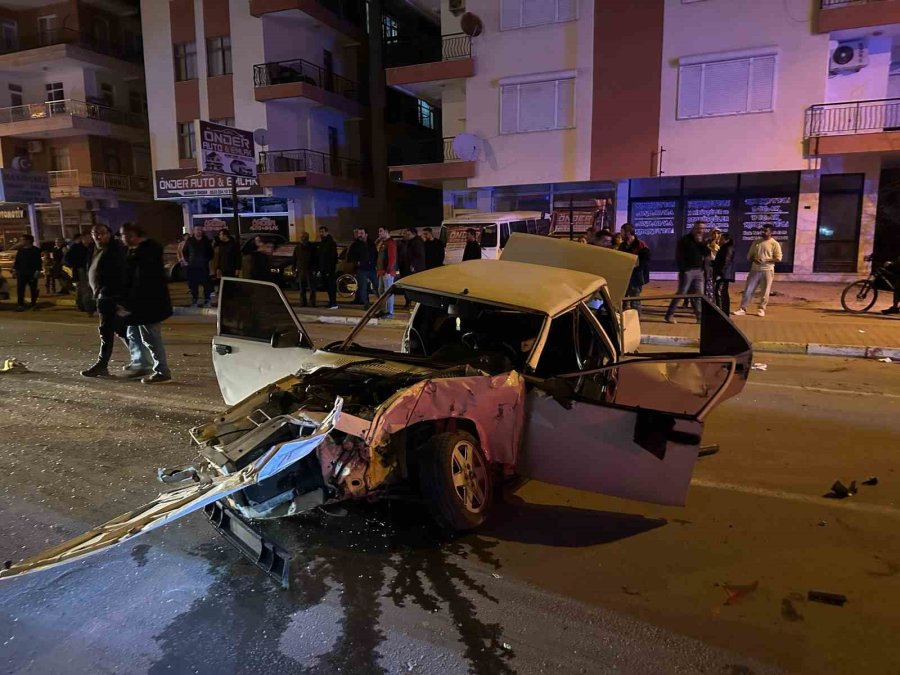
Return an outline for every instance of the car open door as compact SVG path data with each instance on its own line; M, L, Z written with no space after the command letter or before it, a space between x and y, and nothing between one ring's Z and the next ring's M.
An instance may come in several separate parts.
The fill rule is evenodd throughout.
M297 372L312 353L314 346L308 334L300 323L280 288L273 283L234 278L224 278L220 285L217 331L213 341L213 364L223 399L229 405L233 405L259 389L283 377Z
M520 475L572 488L665 505L684 505L701 440L704 418L724 397L740 390L734 383L736 378L747 378L734 357L669 357L628 361L592 371L553 378L531 390L526 400L526 425L524 446L517 462Z

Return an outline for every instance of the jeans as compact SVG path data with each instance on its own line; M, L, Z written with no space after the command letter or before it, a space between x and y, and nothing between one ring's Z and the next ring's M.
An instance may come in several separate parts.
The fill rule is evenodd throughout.
M704 279L704 275L703 270L698 268L685 271L679 274L679 286L677 291L677 295L695 294L699 295L703 293ZM673 299L670 303L669 307L665 316L671 318L674 314L680 301L679 299ZM695 298L690 300L692 306L695 314L699 320L700 314L700 298Z
M378 282L377 291L380 296L392 288L394 281L394 276L389 274L384 274L378 277ZM394 304L395 300L393 294L388 296L384 310L387 315L393 315L394 311Z
M202 285L204 293L204 303L209 303L210 296L213 288L208 269L204 268L194 268L188 267L186 271L187 280L193 305L198 302L199 288Z
M369 284L371 283L373 289L377 289L377 282L374 270L365 270L361 269L356 271L357 288L357 302L367 309L370 305L369 300Z
M171 375L167 362L167 357L164 345L162 340L161 323L131 326L127 327L127 339L131 357L131 364L146 369L152 368L154 373L166 376Z
M767 306L773 283L775 273L773 269L767 270L752 270L748 275L746 284L741 303L741 309L746 310L757 287L762 283L760 303L760 309L765 310Z
M730 314L730 298L729 289L730 281L725 279L718 279L715 283L715 301L717 305L725 315Z
M643 285L631 284L630 282L626 291L626 296L633 297L638 297L642 294ZM623 305L623 309L634 309L640 312L641 303L640 300L635 300L631 301L626 301Z
M31 305L35 306L39 296L39 280L35 278L24 279L19 276L17 283L17 298L18 306L23 307L25 306L25 294L26 286L30 291Z
M328 306L333 307L337 305L336 296L336 276L334 270L328 272L324 271L320 272L323 284L328 295Z

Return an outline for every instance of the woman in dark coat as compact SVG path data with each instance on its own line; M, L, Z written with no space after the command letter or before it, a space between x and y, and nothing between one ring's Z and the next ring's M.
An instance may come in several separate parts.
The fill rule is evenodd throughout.
M712 269L715 286L715 303L726 315L730 314L730 305L729 284L735 280L734 249L734 243L730 235L726 232L721 235L721 243L718 251L712 262Z

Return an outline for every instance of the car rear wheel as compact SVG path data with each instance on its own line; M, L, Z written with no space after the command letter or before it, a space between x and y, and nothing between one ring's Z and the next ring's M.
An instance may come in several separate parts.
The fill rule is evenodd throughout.
M457 431L435 435L423 450L419 467L419 472L423 494L428 500L433 517L441 526L454 531L462 531L474 529L483 523L492 501L492 481L488 462L477 442L469 433Z

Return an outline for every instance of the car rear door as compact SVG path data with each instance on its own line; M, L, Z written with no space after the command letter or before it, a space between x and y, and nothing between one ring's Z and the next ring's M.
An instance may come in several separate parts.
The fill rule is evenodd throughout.
M298 371L312 356L314 346L308 334L300 323L280 288L275 283L225 277L220 284L217 330L212 347L213 364L223 398L228 405L233 405L268 384Z

